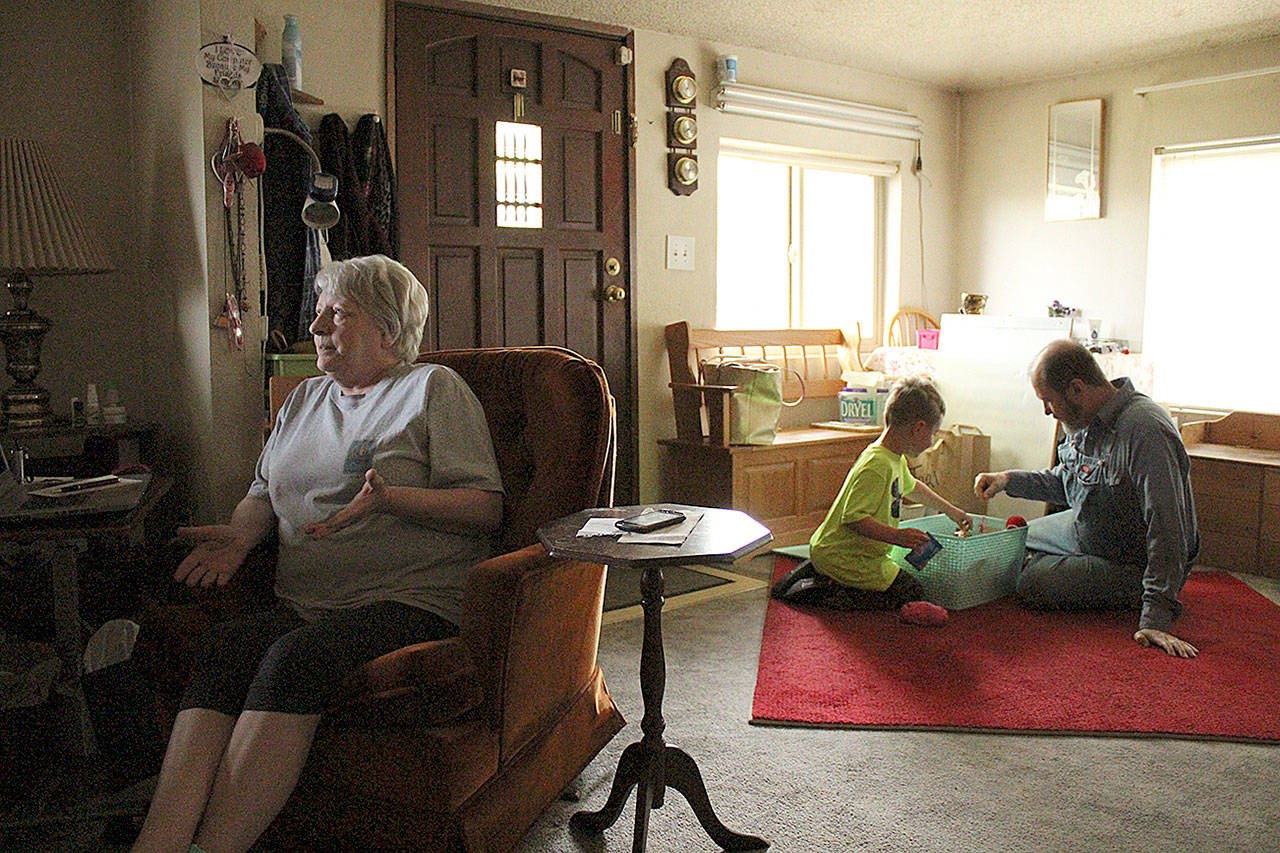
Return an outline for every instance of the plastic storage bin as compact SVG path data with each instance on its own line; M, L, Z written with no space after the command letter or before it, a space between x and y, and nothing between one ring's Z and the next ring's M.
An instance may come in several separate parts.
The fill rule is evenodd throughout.
M270 353L265 356L272 376L312 376L321 374L316 365L317 356L313 353Z
M944 547L921 570L915 570L905 562L906 550L896 546L891 551L892 558L914 574L924 588L925 599L950 609L965 609L1013 594L1024 556L1027 527L1005 529L1005 519L987 516L971 515L974 531L967 537L955 537L955 523L945 515L937 514L902 522L900 526L917 528L933 534ZM980 528L990 532L979 533Z

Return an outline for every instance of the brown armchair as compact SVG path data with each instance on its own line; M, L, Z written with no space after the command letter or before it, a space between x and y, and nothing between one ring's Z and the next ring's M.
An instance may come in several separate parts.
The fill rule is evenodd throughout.
M427 353L418 360L449 365L466 380L484 407L506 492L498 555L475 567L466 589L459 637L407 647L371 662L345 681L342 695L325 714L297 789L263 839L269 849L508 850L623 725L596 662L604 583L603 566L549 557L536 540L536 527L586 507L611 504L614 449L614 413L604 374L596 364L564 349L532 347ZM137 658L154 675L169 674L171 703L179 694L181 680L171 675L188 670L195 632L270 588L260 583L203 601L158 607L146 615Z

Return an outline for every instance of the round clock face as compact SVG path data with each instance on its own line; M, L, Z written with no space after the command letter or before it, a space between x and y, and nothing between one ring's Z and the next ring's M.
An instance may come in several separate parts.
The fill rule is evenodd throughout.
M676 140L683 144L687 144L693 142L697 137L698 132L696 120L691 116L679 116L673 123L673 134Z
M697 161L689 157L681 157L677 159L674 167L676 179L682 184L687 185L691 185L697 181L698 177L698 166Z
M671 85L673 97L679 102L683 104L691 103L694 99L696 94L696 82L691 76L685 75L679 75L673 79Z

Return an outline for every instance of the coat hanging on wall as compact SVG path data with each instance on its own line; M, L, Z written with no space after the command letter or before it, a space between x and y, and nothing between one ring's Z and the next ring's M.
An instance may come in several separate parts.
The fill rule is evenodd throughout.
M351 144L351 137L345 122L337 113L330 113L322 118L316 134L316 149L325 172L335 175L338 179L338 205L343 213L339 223L329 230L329 248L334 260L342 260L358 256L378 253L391 255L391 247L383 227L374 216L364 192L356 164L357 159Z
M389 257L399 259L398 220L398 204L394 172L384 125L378 115L371 113L361 116L352 135L352 141L357 171L372 214L381 226L389 244Z
M304 293L311 288L306 273L307 231L299 216L306 194L312 166L309 156L302 147L284 137L268 135L263 144L268 166L261 180L264 232L262 236L267 278L267 311L270 331L280 332L289 344L299 339L297 324ZM281 64L266 64L257 88L257 109L267 127L279 128L293 133L310 143L312 139L309 129L293 106L288 79Z

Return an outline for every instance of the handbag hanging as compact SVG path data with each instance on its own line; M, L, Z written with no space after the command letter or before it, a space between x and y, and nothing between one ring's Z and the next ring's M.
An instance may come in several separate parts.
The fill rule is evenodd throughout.
M700 365L703 384L733 386L730 407L729 439L731 444L762 445L770 444L775 440L781 408L798 405L804 398L803 377L795 370L788 368L799 379L801 387L800 397L792 401L784 401L782 393L782 368L770 362L736 356L720 355L703 360Z

